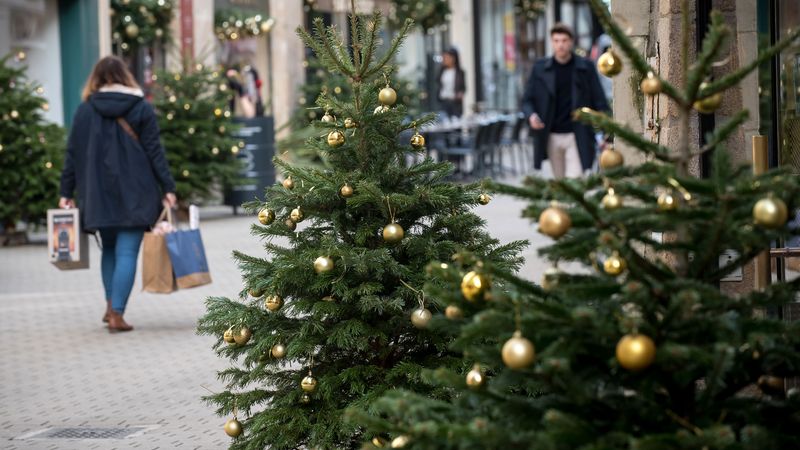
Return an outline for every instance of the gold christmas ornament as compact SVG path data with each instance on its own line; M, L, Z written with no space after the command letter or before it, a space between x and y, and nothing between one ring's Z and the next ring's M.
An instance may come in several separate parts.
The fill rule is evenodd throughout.
M626 270L626 261L616 252L615 252L605 260L603 266L605 272L610 275L615 276L619 275Z
M458 320L463 318L463 312L461 308L455 305L448 305L445 310L445 315L448 319L453 320Z
M481 369L480 365L476 363L471 370L467 373L466 378L466 383L469 388L473 389L477 389L483 386L485 379Z
M377 436L371 439L371 442L374 447L382 448L386 446L386 445L390 443L385 439L381 437Z
M657 204L658 208L662 211L672 211L678 208L678 199L672 195L672 192L665 192L661 193L657 199Z
M329 133L327 137L327 142L330 147L337 148L341 146L345 143L345 138L344 133L338 130L334 130Z
M383 228L382 235L384 240L388 243L396 243L403 239L404 235L404 230L399 224L395 223L390 223Z
M786 392L785 380L783 378L770 375L762 375L758 378L757 383L758 387L766 394L771 395L776 395L783 396Z
M380 90L378 98L380 103L385 106L390 106L394 105L397 99L397 95L396 91L392 88L387 86Z
M422 329L427 327L431 319L432 315L430 311L426 308L421 307L413 311L411 315L411 321L413 325L417 328Z
M261 209L258 214L258 218L259 222L263 225L268 225L273 222L275 218L275 214L273 210L267 208Z
M317 384L317 380L310 374L302 379L301 383L301 387L304 391L309 393L315 391Z
M483 193L478 196L478 203L482 205L486 205L490 203L491 199L491 197L487 194Z
M616 358L621 366L627 370L636 372L646 368L652 364L655 358L656 347L653 341L650 337L640 334L629 334L622 337L616 347Z
M290 212L290 219L296 223L301 222L304 218L304 214L300 206L297 207Z
M252 336L252 333L250 329L246 327L241 327L236 334L234 332L234 339L235 343L239 345L243 345L247 344Z
M315 272L319 274L329 272L334 269L334 261L330 257L324 256L319 256L314 262L314 268Z
M327 123L333 123L335 120L333 116L328 113L330 112L325 112L325 113L322 118L321 121Z
M391 448L404 448L410 442L410 438L406 435L400 435L396 437L391 441Z
M545 270L545 271L542 277L541 286L544 291L549 292L557 288L559 282L559 278L563 273L561 270L554 266Z
M482 274L473 271L469 271L462 279L461 286L461 292L465 299L471 302L477 301L481 299L485 299L486 295L490 288L490 282L488 278Z
M620 73L623 67L621 59L613 50L609 49L598 58L597 65L598 71L603 75L607 77L612 77Z
M286 349L284 345L280 344L276 344L271 348L270 353L273 358L280 359L284 357L286 353Z
M252 297L257 298L261 297L264 293L264 291L259 289L253 288L252 288L248 290L248 294Z
M535 357L535 350L533 345L530 340L522 336L521 331L517 330L512 337L503 345L501 354L504 364L508 367L514 370L522 369L532 364Z
M235 438L242 434L243 431L242 424L235 418L227 420L224 426L225 433L229 436Z
M310 395L304 393L301 397L300 402L304 404L307 404L311 402L311 398Z
M604 209L610 210L614 210L619 208L623 206L623 201L621 197L616 195L613 188L609 188L607 194L603 197L601 202Z
M347 184L343 185L340 190L340 195L345 198L347 198L351 197L354 193L354 189L350 186Z
M624 158L622 154L614 149L613 145L607 145L601 153L599 159L599 164L600 168L605 170L615 168L620 166L624 164Z
M697 100L693 103L693 107L699 112L705 114L710 114L714 112L721 105L722 99L721 93L718 92L707 97ZM700 84L698 91L699 92L706 88L708 85L708 83L704 82Z
M139 27L134 23L130 23L125 27L125 31L126 35L130 38L135 38L138 36L139 32Z
M420 134L416 132L415 133L411 138L410 141L410 145L415 149L419 150L425 147L425 137Z
M755 221L757 225L767 228L781 228L786 224L788 217L788 210L786 205L780 198L772 197L760 199L754 206L752 213Z
M294 188L294 182L291 176L285 178L282 182L283 187L290 190Z
M273 312L279 310L283 305L283 299L278 295L269 295L265 300L264 304L266 309Z
M647 95L655 95L660 93L662 88L662 84L660 79L652 72L648 72L645 78L641 81L640 86L643 93Z
M284 222L288 229L289 229L293 231L296 229L297 224L289 218L290 219L286 219L285 222Z
M335 297L328 295L330 296L325 296L320 300L328 302L333 302L335 301Z
M551 206L544 210L539 217L539 231L555 239L557 239L565 234L571 226L571 219L567 212L556 206Z
M373 112L373 114L381 114L386 112L389 111L389 107L384 105L378 105Z
M10 113L10 117L13 119L17 119L19 116L19 112L16 110L12 110Z
M350 119L349 117L345 119L344 124L345 128L348 129L355 128L357 125L355 121L351 118Z
M225 331L223 335L223 339L225 343L231 344L235 343L234 332L232 327L231 327Z

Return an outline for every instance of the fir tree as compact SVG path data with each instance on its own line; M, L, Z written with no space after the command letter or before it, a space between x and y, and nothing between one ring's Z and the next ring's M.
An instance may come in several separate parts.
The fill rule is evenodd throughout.
M800 279L774 283L764 289L738 295L725 294L717 285L724 276L746 265L778 239L800 234L787 225L787 213L797 209L800 180L782 168L754 176L750 167L731 164L723 143L748 116L744 110L709 134L706 145L697 151L690 151L688 125L692 109L707 113L720 105L720 96L763 62L798 39L799 29L751 62L712 81L708 79L711 64L728 52L723 44L730 33L718 11L711 14L712 23L696 60L690 64L683 45L682 86L660 79L617 25L599 0L591 3L616 45L642 77L642 92L667 96L679 110L683 141L674 149L654 143L600 113L582 108L575 116L617 136L648 155L650 161L637 166L626 165L618 152L606 148L600 158L602 172L583 179L545 180L531 177L524 187L498 186L500 190L530 201L523 215L539 222L540 231L556 239L539 254L554 262L578 262L589 270L572 275L553 267L537 286L504 269L485 264L480 275L485 281L505 279L507 288L491 290L491 302L482 301L483 293L465 279L459 292L462 275L477 258L463 254L464 266L440 270L438 276L452 280L450 287L429 290L429 295L463 308L467 317L453 346L474 367L460 372L445 368L425 374L434 387L452 391L451 399L435 399L416 392L394 391L372 404L378 415L355 412L354 422L393 442L393 447L441 449L454 448L621 449L780 449L796 447L800 434L797 424L800 396L796 388L787 390L785 381L800 375L800 325L767 316L764 311L783 307L796 299ZM706 152L713 152L713 169L709 178L695 178L688 169L691 160ZM719 255L733 249L738 256L721 267ZM683 1L683 36L688 36L688 2Z
M45 122L41 114L50 107L43 96L44 90L26 77L26 67L11 64L12 55L0 59L0 144L0 222L5 230L14 230L18 221L39 223L45 219L47 209L56 207L60 173L65 145L65 133L61 127ZM20 52L12 57L23 61L24 53Z
M209 298L207 314L200 320L199 332L219 337L215 350L235 364L218 375L226 384L226 391L208 397L222 415L233 415L224 428L234 438L231 449L352 448L361 446L364 430L344 421L344 410L356 406L364 408L390 388L404 388L436 398L442 393L419 382L421 369L462 364L448 349L450 333L429 331L429 312L439 309L421 294L429 260L447 260L462 247L509 271L519 263L515 255L523 243L500 245L485 233L482 220L469 211L482 198L480 185L457 185L441 181L452 172L452 166L427 159L411 164L408 158L423 151L419 135L412 144L398 143L398 135L432 119L428 117L409 122L394 90L386 86L393 68L388 65L411 25L407 23L384 55L377 54L380 15L376 13L369 21L351 15L352 53L348 52L339 33L316 20L314 36L298 29L303 41L312 48L329 71L346 75L353 99L344 103L331 95L321 95L316 104L328 108L335 121L315 121L318 133L306 145L326 155L324 169L293 166L275 158L275 164L286 175L283 183L267 189L265 201L248 204L263 225L254 225L252 232L266 240L265 255L234 254L243 272L244 286L239 299Z

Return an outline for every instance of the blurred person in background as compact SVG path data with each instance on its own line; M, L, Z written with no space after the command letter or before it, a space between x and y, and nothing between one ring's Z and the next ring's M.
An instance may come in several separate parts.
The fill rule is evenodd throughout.
M450 48L443 53L442 60L442 66L438 77L439 85L438 98L443 110L448 117L460 117L463 113L463 100L466 89L464 70L460 67L459 52L454 48Z

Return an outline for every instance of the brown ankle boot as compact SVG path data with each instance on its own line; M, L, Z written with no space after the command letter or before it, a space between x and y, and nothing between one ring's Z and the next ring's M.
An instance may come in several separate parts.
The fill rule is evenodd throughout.
M110 313L112 310L111 301L109 300L107 300L107 308L105 313L102 319L102 321L106 323L109 321L109 317Z
M133 327L125 322L122 315L112 310L111 310L109 314L108 328L110 333L120 332L124 332L133 330Z

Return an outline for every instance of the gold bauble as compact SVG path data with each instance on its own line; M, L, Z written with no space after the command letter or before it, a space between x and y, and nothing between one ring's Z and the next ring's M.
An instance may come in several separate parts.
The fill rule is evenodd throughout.
M559 282L559 277L564 273L556 267L551 267L546 269L542 277L541 286L544 291L549 292L553 290L557 287Z
M327 137L327 142L330 147L337 148L341 146L345 143L345 138L344 133L338 130L334 130L329 133Z
M539 221L539 231L544 234L556 239L564 235L571 228L571 217L562 209L555 206L551 206L546 209L540 214Z
M371 443L373 447L381 448L385 447L385 446L390 443L385 439L381 437L377 436L371 439Z
M784 395L786 387L784 378L774 376L770 375L763 375L758 378L757 383L758 387L766 394L771 395Z
M356 122L351 118L346 118L344 122L344 125L346 129L356 128Z
M481 370L480 365L475 364L471 370L467 373L466 378L466 383L469 388L473 389L477 389L483 386L485 379L484 375Z
M678 199L673 196L671 192L663 192L657 199L657 205L660 210L665 211L671 211L677 209L678 205Z
M335 121L334 117L327 112L326 112L321 119L322 122L328 123L332 123Z
M284 222L287 227L288 228L293 231L294 230L295 230L297 225L296 222L295 222L290 219L286 219L285 222Z
M400 435L396 437L391 441L391 448L402 448L406 446L410 441L410 438L406 435Z
M640 82L640 87L643 93L647 95L655 95L660 93L662 88L662 84L660 79L653 74L652 72L648 72L646 77Z
M478 203L482 205L486 205L490 203L491 199L491 197L487 194L483 193L478 196Z
M275 218L275 214L273 210L266 208L261 210L260 210L258 214L258 218L259 222L263 225L268 225L273 222Z
M15 119L19 117L19 112L16 110L12 110L10 113L11 118L14 119Z
M234 332L232 327L231 327L225 331L223 335L223 339L225 343L231 344L235 343Z
M374 109L373 114L381 114L386 112L389 111L389 107L384 105L379 105Z
M271 348L270 353L273 358L280 359L284 357L286 353L286 349L284 345L280 344L276 344Z
M283 187L287 189L293 189L294 187L294 182L291 176L286 178L282 181L282 183Z
M317 274L329 272L334 269L334 261L330 257L324 256L319 256L314 262L314 269Z
M394 105L397 99L397 94L395 90L388 86L380 90L378 97L380 103L385 106L390 106Z
M304 404L307 404L311 402L311 398L310 395L304 393L301 397L300 402Z
M304 218L304 214L301 208L298 206L297 208L293 209L290 213L290 219L295 222L301 222Z
M301 384L301 388L306 392L314 392L317 386L317 381L312 375L308 375L302 379Z
M624 158L622 154L614 149L614 147L610 145L607 145L600 155L599 160L599 165L601 169L609 169L618 167L624 164Z
M615 276L619 275L626 270L626 262L618 253L614 253L605 260L603 266L605 272L610 275Z
M432 315L430 311L426 308L418 308L412 312L411 317L411 321L413 325L417 328L422 329L427 327L431 319Z
M651 365L655 358L655 353L656 349L653 341L650 337L640 334L630 334L622 337L616 347L616 358L621 366L626 369L632 371L639 371Z
M788 217L788 210L786 205L780 198L772 197L768 197L759 200L754 206L752 212L755 221L757 225L767 228L781 228L786 224Z
M445 310L445 316L449 319L453 320L457 320L463 318L463 310L459 307L455 305L448 305Z
M340 190L340 195L345 198L347 198L351 197L354 193L354 189L350 186L347 184L343 185Z
M130 23L125 27L125 31L126 35L130 38L135 38L138 36L139 32L139 27L134 23Z
M246 327L241 327L237 333L234 333L234 340L236 344L241 345L245 345L249 341L252 336L252 333L250 329Z
M425 137L418 133L416 133L411 137L410 142L410 144L413 148L418 150L424 148L425 146Z
M278 295L269 295L265 300L264 304L266 309L273 312L278 310L282 307L283 303L283 299Z
M486 294L490 288L490 282L488 278L482 274L473 271L469 271L462 279L461 286L461 291L465 299L471 302L474 302L485 298Z
M390 223L383 228L382 235L384 240L388 243L396 243L403 239L404 235L404 230L399 224L395 223Z
M598 58L597 63L598 70L603 76L612 77L620 73L623 67L621 59L613 50L609 49Z
M225 433L229 436L234 438L239 436L243 431L242 424L235 418L227 420L224 426Z
M264 293L264 291L260 289L252 288L250 290L249 288L248 294L252 297L257 298L261 297Z
M328 302L333 302L335 301L335 297L328 295L330 296L325 296L320 300Z
M502 348L502 359L505 365L510 368L516 370L526 368L533 363L535 356L535 350L531 341L521 335L519 330L514 333L513 337L506 341Z
M609 191L602 199L602 205L604 209L611 210L617 209L623 206L623 201L621 197L615 194L613 190L609 190Z
M693 107L699 112L705 114L710 114L714 112L721 105L722 99L721 93L718 92L707 97L697 100L693 103ZM699 85L698 93L707 87L708 83L704 82Z

